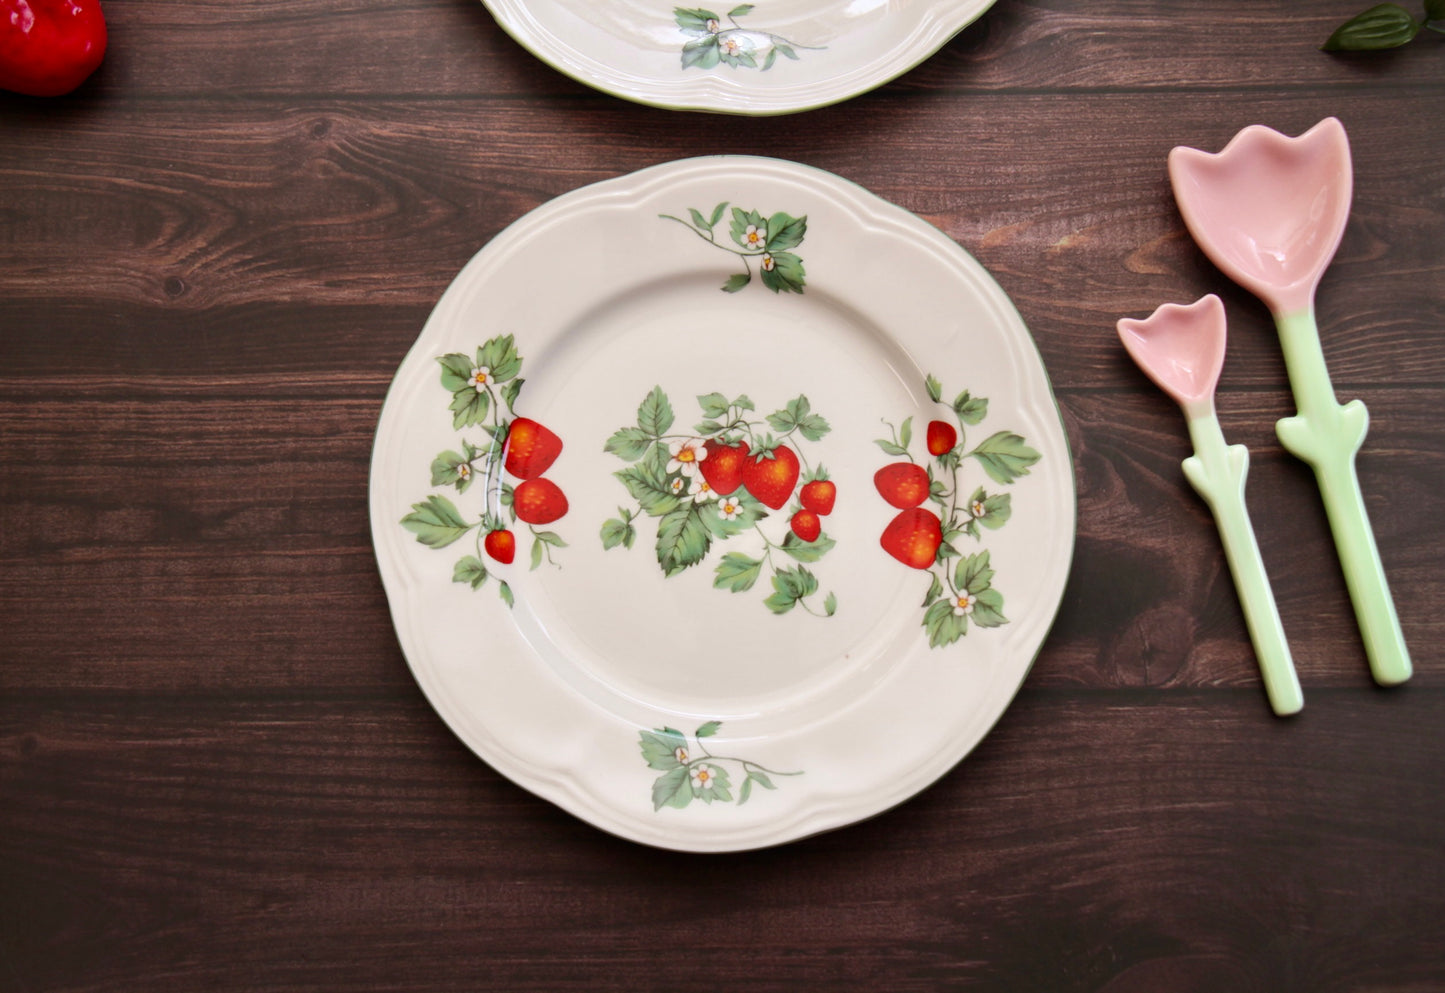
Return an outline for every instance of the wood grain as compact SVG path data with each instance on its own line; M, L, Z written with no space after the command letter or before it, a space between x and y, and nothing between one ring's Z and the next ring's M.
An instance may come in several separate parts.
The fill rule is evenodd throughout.
M1445 911L1445 630L1440 550L1445 539L1445 137L1432 123L1445 53L1437 36L1379 56L1326 56L1316 46L1363 1L1003 0L914 71L846 104L780 119L727 118L630 106L564 77L514 43L476 0L129 0L107 4L112 46L98 76L63 101L0 95L0 989L8 993L151 991L696 990L1433 993L1445 987L1438 922ZM981 747L931 789L882 817L775 850L708 859L655 851L611 838L506 781L462 747L422 699L395 639L371 548L366 498L371 442L389 379L455 272L506 225L560 193L662 161L718 153L772 154L832 170L921 215L981 260L1019 307L1052 377L1073 452L1080 527L1059 619L1016 701ZM1359 475L1417 672L1404 688L1372 686L1312 476L1275 441L1272 423L1293 410L1270 316L1193 248L1171 199L1164 158L1179 143L1215 150L1250 122L1297 134L1329 114L1346 124L1356 167L1353 214L1318 299L1323 345L1340 399L1364 398L1373 416ZM1178 467L1188 448L1182 417L1122 354L1113 323L1213 291L1225 299L1231 334L1218 405L1226 437L1252 450L1248 500L1307 697L1306 711L1287 722L1270 716L1215 529Z

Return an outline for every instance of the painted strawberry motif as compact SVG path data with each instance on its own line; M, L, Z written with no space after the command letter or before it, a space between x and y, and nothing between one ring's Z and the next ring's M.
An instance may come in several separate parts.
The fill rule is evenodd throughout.
M511 564L515 557L516 545L515 536L510 530L499 529L489 532L484 539L484 547L487 554L492 558L504 564Z
M529 418L519 417L512 421L508 432L504 464L506 472L520 479L533 479L543 474L556 460L562 449L562 441L556 434L543 425Z
M802 540L810 543L817 540L821 533L821 522L818 514L812 510L802 509L795 513L791 519L790 526L793 533Z
M836 485L833 481L824 479L808 481L801 490L800 500L803 507L820 516L826 516L831 513L835 505L836 493Z
M957 442L957 431L953 425L941 420L933 420L928 424L926 432L926 443L929 453L934 456L940 456L952 450Z
M519 483L513 493L513 508L518 519L526 523L536 525L548 524L564 516L568 509L568 502L563 492L555 483L543 478L533 478Z
M930 511L920 506L901 511L888 525L881 536L880 543L885 551L903 564L919 570L929 569L933 564L942 541L942 531L940 519Z
M911 462L889 464L879 470L874 477L875 486L882 497L892 506L902 509L918 507L929 496L930 484L927 472L923 467Z
M791 497L800 473L800 465L796 454L785 445L779 445L774 449L772 458L762 455L754 456L745 461L742 473L742 484L751 495L767 506L775 510L781 509Z
M706 457L698 463L699 471L713 492L721 496L731 495L743 484L743 471L749 455L748 445L743 441L730 446L715 438L705 444Z

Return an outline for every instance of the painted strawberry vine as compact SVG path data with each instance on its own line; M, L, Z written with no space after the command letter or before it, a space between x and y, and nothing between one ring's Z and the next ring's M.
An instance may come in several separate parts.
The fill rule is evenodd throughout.
M746 759L713 755L706 750L704 740L715 735L721 726L721 722L709 721L697 728L691 741L680 731L669 726L639 733L641 752L649 767L662 773L652 785L652 801L656 812L664 807L683 808L695 800L708 804L734 801L733 776L742 775L735 802L740 805L749 800L754 785L769 790L777 789L771 777L802 775L802 772L778 772Z
M777 615L798 607L817 616L833 616L837 598L830 592L815 606L820 581L806 565L819 562L836 542L822 531L822 521L833 509L837 489L823 466L810 467L801 441L817 442L832 429L801 395L764 418L753 418L754 402L745 395L731 399L718 392L696 397L702 416L689 433L672 431L676 418L668 395L658 385L639 404L636 424L619 429L605 443L604 450L631 464L613 473L636 502L602 524L600 536L604 549L634 547L637 519L644 515L658 520L655 550L660 569L668 578L703 562L714 546L733 539L747 550L728 551L715 563L713 587L737 593L748 591L766 574L772 590L763 603ZM763 527L771 513L785 510L786 528Z
M972 459L992 482L1005 487L1028 473L1041 456L1018 433L998 430L969 449L966 440L968 429L978 425L987 417L988 401L963 390L948 406L953 419L931 419L923 439L927 457L918 462L910 451L914 437L911 416L898 429L889 423L890 437L875 442L887 455L904 459L884 466L875 475L875 487L884 500L900 510L879 538L882 548L901 563L930 574L931 582L922 604L925 611L922 623L932 648L951 644L966 635L970 624L986 629L1006 624L1003 595L991 585L995 574L986 548L966 555L955 544L966 536L980 542L985 530L998 530L1011 519L1011 495L976 486L965 499L966 486L960 476L966 462ZM925 380L928 394L933 403L942 405L942 385L931 375Z
M775 293L784 292L803 293L806 281L803 261L793 250L803 242L807 227L807 216L795 217L779 211L766 218L757 211L732 207L727 228L732 244L719 239L717 229L731 205L725 201L716 205L709 216L705 216L697 208L689 208L690 221L668 214L660 214L660 218L677 222L717 248L730 252L742 260L744 271L728 278L721 287L724 292L735 293L750 284L753 274L751 260L757 260L761 283Z
M822 50L821 47L800 45L776 34L743 28L737 21L754 10L754 4L742 4L731 9L724 17L708 9L675 7L673 13L678 26L689 38L682 48L681 65L684 70L691 68L710 69L722 63L736 68L754 68L766 71L772 68L779 55L791 60L799 60L797 49Z
M552 561L552 550L568 545L556 532L539 528L563 517L569 508L564 492L544 475L560 454L563 441L540 422L517 416L514 405L524 381L520 376L523 361L510 334L486 340L472 356L454 352L438 357L441 386L451 395L452 429L478 428L480 435L459 438L459 448L441 451L431 463L431 485L435 488L451 487L460 498L481 481L476 517L470 519L446 494L431 493L400 520L421 544L438 549L450 546L469 534L473 536L475 553L463 555L454 565L453 580L479 590L490 577L487 561L510 566L516 555L515 527L521 523L531 535L530 568ZM514 596L507 582L498 577L499 595L511 607Z

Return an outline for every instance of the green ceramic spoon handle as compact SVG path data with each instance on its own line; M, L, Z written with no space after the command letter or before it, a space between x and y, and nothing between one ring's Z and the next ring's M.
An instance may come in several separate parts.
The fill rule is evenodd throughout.
M1248 451L1243 445L1226 446L1217 418L1212 414L1189 418L1189 428L1196 452L1182 464L1188 480L1213 511L1259 664L1270 705L1277 716L1297 713L1303 706L1302 692L1270 584L1248 514L1244 493L1248 464Z
M1409 679L1413 669L1358 482L1355 458L1368 430L1368 411L1359 399L1343 405L1337 403L1325 364L1312 309L1276 317L1298 414L1278 421L1276 431L1284 448L1313 467L1374 679L1381 685L1396 685Z

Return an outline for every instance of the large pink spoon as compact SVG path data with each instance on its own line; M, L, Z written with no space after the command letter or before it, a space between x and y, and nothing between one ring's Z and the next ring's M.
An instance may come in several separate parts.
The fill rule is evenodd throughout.
M1354 462L1368 427L1368 413L1360 400L1338 405L1322 353L1314 311L1315 291L1340 242L1351 205L1352 171L1348 141L1340 121L1329 117L1296 139L1261 126L1246 127L1217 155L1178 146L1169 155L1169 171L1177 203L1194 240L1222 271L1263 300L1275 317L1298 414L1278 421L1277 433L1284 448L1309 463L1315 471L1374 678L1384 686L1404 682L1411 674L1411 663L1366 512Z

